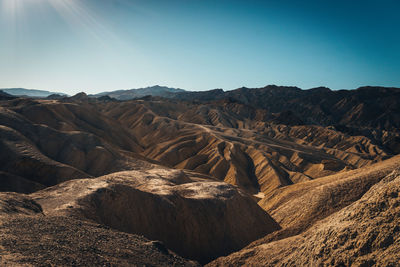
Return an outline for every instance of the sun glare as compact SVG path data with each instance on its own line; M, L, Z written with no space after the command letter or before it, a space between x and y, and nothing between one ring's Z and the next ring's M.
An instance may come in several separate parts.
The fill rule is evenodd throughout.
M2 0L1 3L1 7L2 15L7 17L9 16L14 17L17 11L21 9L22 4L23 0Z
M54 12L73 29L78 32L84 32L84 34L89 35L99 40L109 38L115 38L105 25L106 24L100 17L95 14L92 9L88 7L87 2L80 0L0 0L0 16L7 21L10 28L14 28L18 32L18 26L22 22L28 22L24 24L29 26L29 21L29 17L36 16L48 15L48 12ZM46 10L44 14L42 10Z

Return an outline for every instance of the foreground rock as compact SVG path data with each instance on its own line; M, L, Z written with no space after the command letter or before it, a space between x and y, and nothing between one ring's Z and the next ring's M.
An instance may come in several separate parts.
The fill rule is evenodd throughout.
M0 193L0 266L159 266L163 265L174 266L199 266L197 263L183 259L164 247L163 243L156 241L151 241L141 236L119 232L97 224L78 220L66 217L48 216L43 215L40 205L27 196L13 193Z
M52 215L72 215L79 218L89 219L98 223L126 232L143 235L151 240L161 240L166 246L185 258L194 259L204 263L223 255L239 250L251 242L264 236L280 228L278 224L264 211L258 206L250 196L233 186L225 183L207 180L194 174L188 175L183 171L160 169L144 171L132 171L115 173L94 179L85 179L69 181L33 194L32 196L42 205L45 214Z
M208 266L236 266L240 265L255 266L356 266L398 266L400 259L400 229L399 225L400 217L400 171L396 170L370 189L360 200L319 222L302 234L274 242L251 246L227 257L217 259Z

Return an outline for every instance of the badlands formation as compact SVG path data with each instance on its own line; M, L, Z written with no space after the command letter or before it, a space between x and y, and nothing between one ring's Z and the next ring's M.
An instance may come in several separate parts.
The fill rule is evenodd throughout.
M191 92L156 86L135 91L119 91L90 96L83 93L70 97L51 95L46 98L15 97L0 91L0 266L11 266L285 266L399 266L400 244L399 215L400 197L400 88L365 87L354 90L331 91L327 88L304 89L272 86L255 89L242 88L231 91L214 90L205 92Z

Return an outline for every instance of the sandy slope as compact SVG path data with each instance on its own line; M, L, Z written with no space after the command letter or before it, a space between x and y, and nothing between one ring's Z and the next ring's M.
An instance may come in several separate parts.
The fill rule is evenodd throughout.
M400 230L398 224L400 220L400 170L395 170L380 182L375 185L359 200L326 218L318 222L304 233L273 242L254 244L238 252L212 262L207 266L236 266L240 265L253 266L398 266L400 259Z
M311 181L301 183L278 189L264 197L258 204L271 214L283 228L295 229L299 231L306 229L316 221L327 216L357 200L375 184L392 171L400 166L400 156L396 156L392 158L369 166L354 170L325 177Z

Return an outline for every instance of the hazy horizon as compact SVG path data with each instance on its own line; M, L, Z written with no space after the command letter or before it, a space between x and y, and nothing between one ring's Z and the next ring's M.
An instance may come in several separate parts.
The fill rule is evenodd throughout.
M53 89L31 88L18 87L8 88L0 88L0 90L21 89L28 90L32 90L45 91L55 93L63 93L71 96L83 92L89 95L91 94L95 95L96 94L109 92L129 90L133 90L150 88L155 86L166 87L176 89L180 89L191 92L196 91L188 89L168 86L162 85L153 85L149 86L134 88L113 89L91 93L84 90L77 90L72 93L67 93L64 91ZM257 87L239 86L241 87L227 89L221 88L214 88L202 90L199 91L208 91L212 90L221 89L226 92L227 91L231 91L245 87L244 88L254 89L261 88L269 86L290 87L295 87L299 88L303 90L307 90L316 88L321 87L325 87L327 86L319 86L307 88L303 88L298 86L292 85L286 85L268 84L268 85ZM400 87L392 86L370 85L364 85L353 88L342 88L338 89L326 87L330 89L335 91L340 90L355 90L361 87L388 87L400 88Z
M0 88L25 88L67 93L71 95L83 91L89 94L159 85L194 91L201 91L221 88L226 91L242 87L256 88L271 84L283 86L295 86L305 89L324 86L334 89L352 89L367 85L374 86L400 87L400 38L398 14L400 3L392 0L374 1L298 1L294 0L282 1L273 0L265 1L217 1L173 0L169 1L151 0L146 1L132 0L0 0Z

